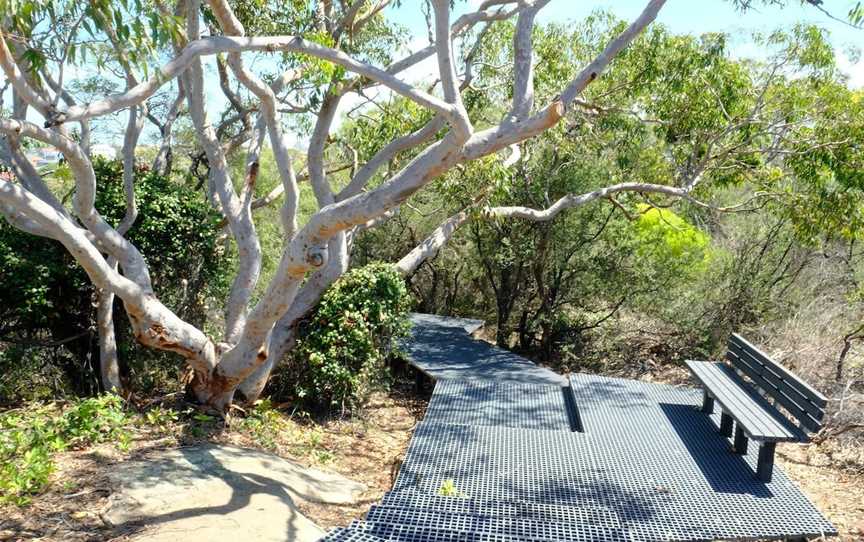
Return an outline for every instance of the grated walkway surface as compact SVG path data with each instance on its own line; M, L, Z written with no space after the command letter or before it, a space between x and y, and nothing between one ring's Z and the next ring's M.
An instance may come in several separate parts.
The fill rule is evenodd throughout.
M567 386L566 379L550 370L538 366L529 360L485 342L473 339L469 334L483 325L481 321L414 313L410 316L413 325L410 337L400 345L413 366L434 380L452 379L457 380L482 380L500 383L511 383Z
M481 381L441 380L437 382L424 419L425 423L435 423L480 426L496 426L516 428L557 430L566 431L571 429L571 420L568 414L568 401L566 396L569 392L569 388L558 386L546 386L515 384L497 384Z
M438 380L424 420L418 425L394 485L378 505L372 506L365 520L334 531L322 540L368 542L388 541L411 542L443 541L492 542L540 541L617 542L740 540L776 540L836 535L834 528L778 467L770 484L756 480L753 474L757 446L745 457L729 452L730 442L718 433L719 414L712 419L700 412L701 393L694 389L574 373L566 380L570 386ZM449 488L449 496L442 495L442 488Z

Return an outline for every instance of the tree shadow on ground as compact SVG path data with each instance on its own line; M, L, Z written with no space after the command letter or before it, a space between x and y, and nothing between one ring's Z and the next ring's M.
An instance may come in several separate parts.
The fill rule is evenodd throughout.
M220 459L213 454L216 446L202 445L176 449L186 461L181 464L173 458L161 459L150 459L146 467L140 471L134 483L139 488L155 487L169 482L176 483L179 491L189 490L188 500L195 502L195 483L217 479L228 486L228 500L222 504L182 507L172 510L167 505L165 512L140 518L117 526L114 535L127 534L190 518L209 516L223 516L250 508L250 514L255 512L251 507L253 498L264 495L276 498L282 506L278 507L281 517L259 517L260 520L285 522L285 540L294 540L305 526L312 524L297 509L295 498L313 502L320 502L319 494L331 489L332 482L323 481L303 470L291 472L308 490L297 487L286 487L285 482L260 474L226 467ZM265 454L252 450L221 447L218 452L227 458L248 459L250 454ZM261 461L261 467L279 469L278 458L274 458L273 464L269 464L266 459ZM256 516L250 515L246 519L252 520Z

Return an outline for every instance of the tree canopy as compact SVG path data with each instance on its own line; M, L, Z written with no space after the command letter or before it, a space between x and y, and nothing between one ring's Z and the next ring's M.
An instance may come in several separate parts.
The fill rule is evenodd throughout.
M649 296L711 265L710 232L719 215L768 209L790 225L802 244L830 238L857 239L862 232L861 147L864 123L860 92L848 89L824 29L804 25L752 38L766 54L756 59L734 58L726 34L678 35L652 23L666 1L650 0L631 22L598 11L577 25L535 23L548 0L518 1L486 0L474 8L444 0L422 3L428 26L428 45L418 47L401 25L388 18L390 0L318 1L222 0L124 1L0 0L0 65L11 89L12 104L0 115L0 156L9 173L0 180L0 212L12 227L60 243L95 286L103 386L119 389L113 305L120 300L136 340L147 347L180 355L191 371L190 391L199 401L225 413L239 391L248 401L258 398L275 364L311 339L298 337L298 323L328 308L325 292L356 260L382 260L411 281L454 236L477 250L479 266L470 273L484 276L493 291L501 344L509 342L510 320L518 314L520 342L549 344L561 307L579 305L565 317L583 327L596 326L630 299ZM189 238L198 236L176 188L146 182L168 176L208 207L193 210L221 234L234 273L219 316L206 325L187 318L158 282L179 280L180 261L203 254ZM98 123L123 113L122 184L104 186L91 139ZM67 178L35 168L24 155L28 142L55 147L64 157ZM140 176L140 139L146 122L159 137L149 165L155 176ZM182 214L171 231L148 229L144 213ZM428 58L437 66L434 80L408 81L405 72ZM124 198L122 211L101 208L98 201L108 193ZM216 115L206 102L211 91L221 92L228 106ZM300 152L289 143L292 131L308 133L308 148ZM843 16L848 24L860 24L860 4ZM211 232L199 234L214 257ZM215 75L204 69L207 57L215 57Z

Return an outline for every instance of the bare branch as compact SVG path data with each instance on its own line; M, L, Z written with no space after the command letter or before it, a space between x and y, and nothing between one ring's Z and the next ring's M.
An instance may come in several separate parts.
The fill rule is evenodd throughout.
M534 20L537 12L547 4L549 0L535 0L527 9L523 9L519 14L514 35L514 67L513 104L509 116L515 120L524 118L530 114L534 102L533 69L533 54L532 33L534 26Z
M335 63L346 69L384 85L395 92L443 115L454 124L459 124L460 118L454 107L427 93L417 89L381 69L356 60L342 52L293 36L251 37L212 36L191 41L177 57L162 67L156 75L123 93L94 102L84 107L72 107L64 113L49 115L51 123L70 122L107 114L135 105L152 96L164 83L176 77L201 57L226 52L231 53L252 52L281 52L285 51L305 54ZM0 53L0 62L4 56Z
M8 79L17 93L23 97L26 102L36 108L42 116L48 120L53 120L52 112L54 111L53 105L49 102L39 93L35 91L19 68L13 57L12 53L8 48L5 36L2 30L0 30L0 66Z
M229 62L235 75L261 102L260 115L267 128L285 195L281 216L284 235L289 238L296 230L297 211L299 204L299 190L285 135L277 118L276 97L274 90L245 68L241 56L238 52L231 52L229 56ZM225 32L241 37L245 34L245 30L225 0L210 0L209 4ZM244 213L249 214L251 221L251 195L253 191L255 175L249 174L245 189L248 195L244 198ZM257 168L257 150L253 161L250 159L250 168Z
M404 275L410 275L427 259L435 256L442 247L450 240L457 229L467 222L471 215L466 211L462 211L450 217L435 229L427 238L398 261L394 266L398 271Z
M458 142L464 142L471 136L473 129L461 99L453 58L449 18L449 0L431 0L435 13L435 26L436 46L439 72L446 101L453 106L453 114L449 119Z
M205 150L210 167L210 178L228 222L229 228L238 247L239 267L231 288L226 306L225 331L225 342L233 343L238 340L246 324L247 308L260 273L261 265L261 247L248 206L244 206L236 194L228 172L228 165L204 106L204 87L203 70L200 59L196 54L189 59L190 65L183 84L187 87L187 99L190 113L197 135ZM198 17L187 17L189 38L198 38ZM197 13L197 2L193 0L189 3L190 12Z
M393 140L381 149L360 168L345 188L337 195L336 200L340 201L358 194L363 190L368 182L376 172L398 154L428 141L443 127L444 123L442 117L436 117L428 123L416 131Z
M109 225L95 209L96 177L89 160L78 145L59 133L42 128L26 121L0 119L0 132L28 137L54 145L64 156L73 172L76 182L76 190L73 202L76 214L84 225L98 240L109 253L120 261L125 275L147 290L151 289L149 275L146 264L139 251L116 230Z

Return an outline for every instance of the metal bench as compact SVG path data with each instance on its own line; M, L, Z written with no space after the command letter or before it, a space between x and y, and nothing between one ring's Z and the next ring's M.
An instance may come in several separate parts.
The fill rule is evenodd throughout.
M738 334L733 334L729 340L726 359L731 363L695 361L686 361L687 366L703 387L703 413L712 414L715 400L721 407L720 433L727 437L733 436L733 421L735 426L733 452L746 455L749 438L760 443L756 474L759 480L771 482L776 442L808 442L809 434L821 430L827 398L798 377L772 360ZM748 383L742 376L749 378Z

